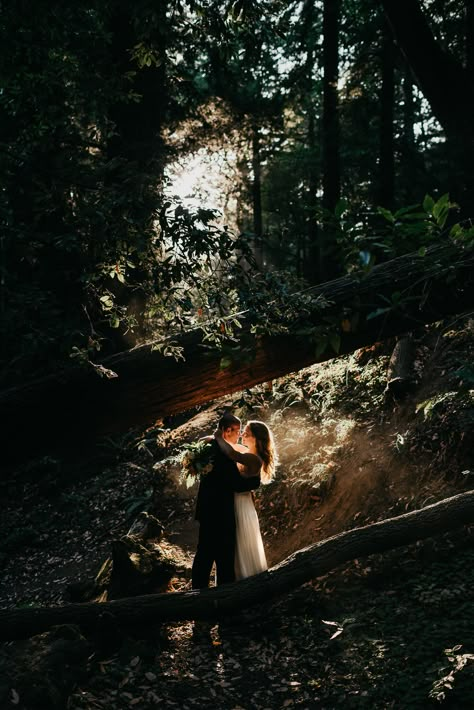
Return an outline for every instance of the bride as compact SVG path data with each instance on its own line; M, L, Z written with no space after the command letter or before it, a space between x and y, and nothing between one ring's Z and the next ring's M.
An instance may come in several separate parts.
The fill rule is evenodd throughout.
M262 483L267 484L272 480L277 460L277 456L272 433L265 423L255 420L249 420L245 426L242 435L243 446L237 444L235 448L223 439L220 430L215 431L215 437L223 453L236 462L241 475L247 477L259 477ZM237 580L248 577L263 571L268 568L252 491L240 493L234 493L234 505L236 528L235 572Z

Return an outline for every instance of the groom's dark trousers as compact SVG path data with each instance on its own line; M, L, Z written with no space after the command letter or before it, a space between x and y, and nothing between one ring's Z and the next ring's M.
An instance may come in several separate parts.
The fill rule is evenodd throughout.
M211 442L214 449L212 470L201 478L196 505L196 519L200 523L197 548L192 569L192 588L208 588L213 563L216 562L216 581L218 585L235 581L234 562L236 533L234 507L234 492L242 492L252 490L259 487L260 477L246 478L240 475L236 464L223 453L216 442Z

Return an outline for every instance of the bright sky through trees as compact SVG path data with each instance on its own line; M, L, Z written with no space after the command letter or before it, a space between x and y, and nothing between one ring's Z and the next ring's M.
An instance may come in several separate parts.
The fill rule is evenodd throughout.
M193 209L200 207L215 209L223 216L223 221L233 228L229 222L234 222L236 209L236 200L232 193L232 176L236 169L234 163L236 156L233 150L210 151L203 147L195 153L187 156L169 166L166 172L169 183L166 189L167 194L178 197L186 207Z

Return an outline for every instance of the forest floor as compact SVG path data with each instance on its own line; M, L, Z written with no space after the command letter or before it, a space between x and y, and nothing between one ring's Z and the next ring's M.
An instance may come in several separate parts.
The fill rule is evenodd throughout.
M191 565L198 531L193 518L195 487L187 488L180 480L178 467L171 458L181 445L211 432L223 407L230 405L242 419L260 418L273 429L281 461L275 481L259 490L257 504L268 561L271 567L303 547L349 529L402 514L472 488L474 479L474 324L473 320L435 325L417 334L412 389L400 402L385 396L386 373L393 342L374 346L250 390L166 422L146 432L104 442L104 457L71 464L49 457L20 468L0 485L4 511L0 524L0 607L51 606L70 602L74 584L93 579L111 550L111 543L126 533L140 510L150 510L164 523L166 543L177 561L177 570L166 590L189 590ZM0 708L91 710L95 708L202 708L210 705L225 710L368 708L470 708L474 706L474 525L411 545L347 563L277 599L258 605L220 624L167 623L141 634L117 636L101 644L72 627L61 627L27 640L0 645Z

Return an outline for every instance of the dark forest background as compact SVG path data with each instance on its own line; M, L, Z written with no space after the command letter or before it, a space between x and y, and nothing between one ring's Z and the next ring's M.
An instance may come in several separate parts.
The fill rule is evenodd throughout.
M0 1L0 416L2 420L0 471L0 707L24 710L183 707L261 708L474 708L474 509L472 432L474 428L474 224L474 0L35 0ZM198 532L193 509L197 489L183 480L182 457L227 411L267 422L274 433L280 461L275 480L255 495L270 571L264 576L237 583L257 591L250 599L237 588L189 594ZM178 184L189 184L197 161L209 168L189 201ZM212 627L199 639L200 624L206 599L213 600ZM217 620L216 593L229 598ZM169 617L159 611L177 603Z
M1 260L0 264L1 388L75 364L95 365L103 356L149 340L158 340L164 353L180 357L173 335L200 326L210 342L220 343L224 317L247 308L255 322L263 320L269 299L357 270L369 271L374 264L454 236L472 239L474 96L473 3L469 0L362 0L248 1L174 0L27 2L2 2L0 76ZM231 146L237 155L231 190L237 206L233 231L205 204L191 210L174 197L167 169L178 161L183 165L199 150L223 151Z

